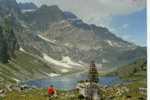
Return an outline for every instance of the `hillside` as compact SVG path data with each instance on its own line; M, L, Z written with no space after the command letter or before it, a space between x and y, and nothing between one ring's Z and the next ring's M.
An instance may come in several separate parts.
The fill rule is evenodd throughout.
M124 66L120 68L117 69L114 73L114 74L119 76L122 77L132 77L137 75L138 76L139 75L140 77L140 73L142 76L142 73L145 77L146 79L147 69L147 62L145 58L143 59L139 59L132 63Z
M52 74L51 73L55 74L58 73L56 69L53 68L53 69L47 64L43 62L39 59L33 56L23 52L19 51L16 52L16 57L13 59L9 60L9 63L5 64L0 63L0 78L1 84L2 86L6 86L9 83L16 83L26 80L41 78L50 77Z

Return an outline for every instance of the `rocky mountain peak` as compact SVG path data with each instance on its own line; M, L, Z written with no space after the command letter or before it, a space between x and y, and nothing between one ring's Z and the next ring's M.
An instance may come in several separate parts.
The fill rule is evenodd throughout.
M64 15L62 11L56 6L55 5L53 6L42 5L40 8L33 12L23 14L25 15L25 21L27 21L30 25L31 23L31 27L35 29L39 29L43 31L47 29L49 24L60 21L64 19Z

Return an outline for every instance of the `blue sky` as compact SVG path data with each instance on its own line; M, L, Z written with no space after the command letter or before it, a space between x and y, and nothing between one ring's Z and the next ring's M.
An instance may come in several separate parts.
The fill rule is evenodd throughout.
M146 9L143 9L137 12L132 13L127 15L121 16L113 16L112 18L111 27L115 30L111 30L117 33L116 34L124 39L135 43L143 46L146 46L147 35L146 32Z
M95 24L99 26L103 26L109 28L113 33L127 41L132 42L138 45L145 46L146 46L146 37L147 39L146 32L146 0L115 0L115 3L114 0L18 0L16 1L27 2L33 2L37 5L47 4L48 5L58 5L62 10L67 11L73 12L75 14L81 19L85 22L91 24ZM85 3L86 1L86 5Z

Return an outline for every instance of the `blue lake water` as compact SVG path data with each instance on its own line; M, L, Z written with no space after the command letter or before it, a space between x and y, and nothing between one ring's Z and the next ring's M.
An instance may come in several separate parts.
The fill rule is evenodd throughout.
M54 85L56 88L64 90L70 90L75 88L78 82L82 80L86 80L87 78L87 74L85 73L77 73L73 74L62 76L51 78L36 80L28 81L24 83L30 86L35 86L39 88L44 88L49 86L50 85ZM109 86L117 84L119 84L123 81L118 77L114 76L108 76L106 77L99 77L99 84L103 85L107 85Z

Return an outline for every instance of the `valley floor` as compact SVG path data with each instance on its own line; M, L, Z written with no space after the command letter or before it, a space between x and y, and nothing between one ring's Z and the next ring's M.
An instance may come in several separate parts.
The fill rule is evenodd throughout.
M146 90L145 83L144 83L140 81L136 82L135 82L128 84L124 85L120 85L111 87L100 87L101 93L101 95L103 99L101 100L146 100ZM34 90L20 91L22 92L15 91L8 93L6 97L2 98L2 100L49 100L48 96L47 95L47 89L32 89ZM78 99L79 93L75 90L67 91L63 91L59 90L57 92L57 96L50 99L53 100L80 100Z

